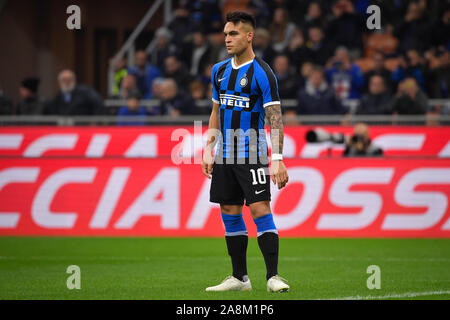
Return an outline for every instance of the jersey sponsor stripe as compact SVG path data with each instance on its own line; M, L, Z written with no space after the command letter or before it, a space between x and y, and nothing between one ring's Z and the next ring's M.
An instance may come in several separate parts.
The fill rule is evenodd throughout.
M237 94L239 94L238 92L236 95L228 94L220 94L220 97L237 99L237 100L250 101L250 98L246 97L243 97Z

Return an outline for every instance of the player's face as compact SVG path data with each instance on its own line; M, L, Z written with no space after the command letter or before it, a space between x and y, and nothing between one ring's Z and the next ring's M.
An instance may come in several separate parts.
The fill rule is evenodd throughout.
M229 22L224 26L225 43L227 50L228 54L233 55L238 55L245 51L251 43L253 36L253 31L250 27L243 23L239 22L236 24Z

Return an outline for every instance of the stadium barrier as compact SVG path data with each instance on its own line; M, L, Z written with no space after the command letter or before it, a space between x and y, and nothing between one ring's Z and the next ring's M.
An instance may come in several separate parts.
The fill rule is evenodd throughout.
M46 115L0 115L0 125L4 126L25 125L46 125L69 126L94 125L99 126L136 124L145 125L170 125L191 124L195 121L202 121L206 124L209 120L209 109L211 106L211 101L207 99L195 101L196 107L203 113L198 115L184 115L177 117L173 117L165 115L139 116L124 116L112 115L115 109L126 105L126 100L121 100L109 99L104 101L105 108L105 114L80 116ZM285 117L285 123L288 125L311 124L329 124L350 125L359 122L365 122L369 124L402 125L429 125L433 126L442 125L450 125L450 99L433 99L429 100L429 105L441 108L441 113L430 112L424 115L356 115L354 113L360 101L356 99L349 99L344 102L349 108L351 114L343 115L300 115L296 117ZM148 100L141 100L140 104L149 110L160 105L160 101L156 99L150 99ZM297 100L288 99L282 101L283 108L290 109L297 107Z
M209 180L203 176L199 165L206 127L158 127L1 127L0 132L0 235L71 235L146 236L223 236L223 229L218 206L209 202ZM450 131L444 127L430 127L376 126L371 128L372 143L384 148L384 158L342 158L343 145L326 142L313 144L305 142L304 137L309 127L286 127L285 137L285 161L290 177L289 185L280 191L272 185L272 208L281 236L304 237L450 237L450 212L448 206L450 191ZM325 131L352 134L352 127L322 126ZM245 214L250 235L257 235L249 214Z

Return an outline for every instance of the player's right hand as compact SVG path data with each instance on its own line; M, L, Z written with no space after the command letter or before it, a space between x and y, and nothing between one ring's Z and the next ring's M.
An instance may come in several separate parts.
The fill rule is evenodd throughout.
M202 171L205 176L209 179L211 179L211 175L213 170L213 167L214 159L211 153L212 152L205 151L203 155L202 162L201 167L202 165Z

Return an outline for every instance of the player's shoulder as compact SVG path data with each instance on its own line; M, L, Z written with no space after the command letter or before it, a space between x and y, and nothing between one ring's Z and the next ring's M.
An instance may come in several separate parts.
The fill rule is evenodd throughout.
M268 77L274 77L274 73L272 69L268 63L262 59L258 57L255 57L254 62L255 67L255 71L258 73L261 73L267 76Z
M232 58L228 58L228 59L223 60L213 65L212 71L213 73L217 71L220 67L224 66L231 61Z

